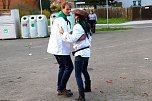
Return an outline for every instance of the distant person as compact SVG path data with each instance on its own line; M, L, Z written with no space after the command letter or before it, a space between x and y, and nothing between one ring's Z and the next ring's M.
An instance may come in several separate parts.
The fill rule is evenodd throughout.
M62 27L65 31L70 33L71 29L70 30L71 25L69 20L67 18L68 15L70 15L71 9L71 4L67 3L69 2L64 2L63 4L62 2L61 8L62 10L60 11L58 15L55 19L51 28L51 33L48 45L47 52L53 54L55 57L58 63L59 67L58 75L57 88L58 95L63 95L67 97L70 97L74 94L70 91L72 90L67 90L66 87L68 81L72 72L74 67L70 56L71 51L71 47L70 43L67 42L63 40L60 33L59 32L58 26L62 26ZM53 82L55 82L54 80Z
M96 26L97 20L97 16L92 9L91 11L90 9L90 14L88 16L89 21L88 21L90 25L92 33L94 34L96 31Z
M59 31L62 35L63 39L68 42L72 42L73 43L73 47L75 51L73 51L73 55L75 56L75 75L78 88L79 93L79 97L75 99L77 100L75 101L85 101L85 92L91 92L91 83L90 76L88 72L88 65L90 54L90 49L92 37L92 34L91 34L89 25L86 20L86 16L89 14L86 11L77 9L73 11L75 15L75 19L76 23L73 28L73 33L71 34L67 33L69 32L64 31L64 30L60 25L59 28L60 28ZM82 74L83 74L85 82L85 88L84 86L82 78Z

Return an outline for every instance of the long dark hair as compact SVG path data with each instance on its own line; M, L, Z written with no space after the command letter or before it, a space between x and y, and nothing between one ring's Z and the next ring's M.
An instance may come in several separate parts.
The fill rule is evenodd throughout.
M87 37L88 39L90 34L91 37L92 36L90 24L88 22L86 18L83 19L79 18L79 22L82 27L84 30Z

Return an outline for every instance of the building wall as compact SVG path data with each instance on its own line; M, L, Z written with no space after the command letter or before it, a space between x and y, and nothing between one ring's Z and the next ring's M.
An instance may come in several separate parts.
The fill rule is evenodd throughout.
M152 0L142 0L142 6L151 5L152 5Z
M117 0L117 2L122 2L122 6L126 8L127 7L133 6L133 1L137 2L136 3L136 6L138 6L138 1L141 1L141 6L152 5L152 0Z

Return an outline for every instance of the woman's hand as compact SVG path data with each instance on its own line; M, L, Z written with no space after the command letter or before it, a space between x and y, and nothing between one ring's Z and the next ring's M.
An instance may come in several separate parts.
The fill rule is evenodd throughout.
M63 28L61 27L59 27L59 33L63 34L64 32Z

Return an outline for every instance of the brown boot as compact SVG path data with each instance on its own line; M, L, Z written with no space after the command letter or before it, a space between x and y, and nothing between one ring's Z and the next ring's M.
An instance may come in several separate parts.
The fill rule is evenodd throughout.
M66 97L70 97L74 94L70 91L72 90L68 90L67 89L63 90L58 90L58 95L64 95Z

